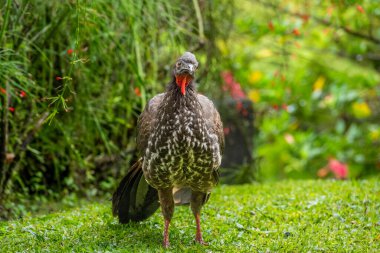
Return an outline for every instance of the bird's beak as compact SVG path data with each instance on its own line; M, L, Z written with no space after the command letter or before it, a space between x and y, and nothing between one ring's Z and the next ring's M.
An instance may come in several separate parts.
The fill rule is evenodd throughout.
M184 74L187 73L192 76L194 76L194 75L196 68L194 64L189 64L191 63L184 65L183 66L180 70L180 72L179 70L180 74Z
M189 63L182 63L182 64L175 75L176 79L176 82L183 96L184 95L186 94L186 88L189 83L193 80L195 72L197 67L195 64Z
M195 71L195 66L192 64L188 64L188 68L191 75L193 75Z

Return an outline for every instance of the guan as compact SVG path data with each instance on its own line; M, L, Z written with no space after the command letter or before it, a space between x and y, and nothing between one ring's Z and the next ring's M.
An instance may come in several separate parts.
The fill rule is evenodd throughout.
M203 205L208 201L212 188L218 183L221 160L224 143L223 126L218 112L212 102L206 97L197 93L194 81L195 73L198 67L198 62L192 53L186 51L176 62L173 69L172 81L168 85L166 92L157 95L150 100L138 120L137 143L140 158L130 169L127 174L121 181L113 196L113 214L119 218L120 223L127 223L131 221L141 221L152 215L160 206L164 219L163 247L169 247L169 227L174 211L174 205L180 205L189 204L196 221L196 230L195 241L207 246L202 237L200 222L200 212Z

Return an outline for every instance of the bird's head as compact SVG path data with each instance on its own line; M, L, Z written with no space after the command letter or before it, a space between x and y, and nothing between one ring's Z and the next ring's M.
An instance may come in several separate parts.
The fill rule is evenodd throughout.
M186 95L186 88L189 84L194 78L195 71L196 71L198 67L198 63L194 55L195 54L193 54L189 52L185 52L176 62L176 63L174 67L174 74L176 81L176 83L181 90L182 95Z

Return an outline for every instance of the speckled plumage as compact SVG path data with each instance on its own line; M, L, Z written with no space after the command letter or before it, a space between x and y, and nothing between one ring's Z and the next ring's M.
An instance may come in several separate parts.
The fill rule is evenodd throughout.
M141 116L139 122L139 133L137 141L140 151L143 155L143 169L145 177L149 184L158 189L176 186L189 186L191 189L203 192L210 192L211 188L218 182L218 170L221 160L221 152L223 148L223 135L222 124L218 113L213 104L207 97L197 94L192 83L187 88L187 94L183 97L179 92L179 88L174 84L170 84L167 93L160 94L151 99Z

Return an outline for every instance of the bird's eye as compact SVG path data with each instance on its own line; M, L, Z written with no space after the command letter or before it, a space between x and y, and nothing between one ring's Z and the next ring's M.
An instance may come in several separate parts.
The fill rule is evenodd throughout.
M181 66L182 63L181 62L177 62L176 65L177 68Z

